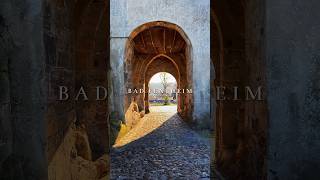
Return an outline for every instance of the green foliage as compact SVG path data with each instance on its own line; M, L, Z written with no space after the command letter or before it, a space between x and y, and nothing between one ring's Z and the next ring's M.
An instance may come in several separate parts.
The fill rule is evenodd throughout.
M164 105L169 105L170 104L169 99L170 101L169 96L165 95L164 98Z
M151 102L150 105L151 106L165 106L164 104L164 103ZM174 103L170 103L166 105L167 106L175 106L178 104Z

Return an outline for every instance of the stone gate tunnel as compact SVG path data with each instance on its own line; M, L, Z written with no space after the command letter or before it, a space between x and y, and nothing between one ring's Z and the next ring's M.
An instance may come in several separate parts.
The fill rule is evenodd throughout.
M142 93L127 93L124 98L124 104L125 112L127 112L132 99L135 99L140 111L144 110L145 114L149 112L149 82L152 76L160 72L167 72L173 75L177 81L177 89L187 89L192 87L192 75L191 42L181 28L174 24L163 22L153 22L144 24L132 31L127 41L125 55L124 80L126 89L135 89ZM179 93L177 99L177 110L180 116L187 120L192 120L193 102L193 98L192 93Z
M199 54L205 54L198 45L194 55L193 52L193 45L186 32L179 25L165 21L152 21L139 25L128 32L129 36L125 38L125 42L119 43L121 37L111 39L111 46L115 46L118 48L111 48L111 68L117 83L113 83L114 90L121 88L123 83L124 93L122 99L117 96L115 90L112 98L118 98L119 105L114 105L112 110L113 114L118 114L118 118L123 120L125 126L121 125L121 128L114 145L114 150L111 154L111 178L115 178L121 176L130 176L139 177L154 171L158 171L152 174L156 180L163 172L151 163L146 168L142 165L136 165L143 169L149 169L150 172L132 172L131 164L123 154L129 153L134 155L134 161L143 163L143 159L153 162L163 164L167 164L168 172L173 173L171 178L177 178L179 173L183 173L186 177L188 171L193 165L187 162L198 161L202 161L197 169L208 177L210 173L210 144L208 139L205 140L201 138L193 131L186 124L198 129L202 128L210 129L211 120L209 115L210 91L209 84L210 74L206 73L210 68L210 59L209 52L203 60ZM155 74L165 72L171 74L176 81L177 101L177 106L163 107L151 107L149 101L149 82ZM201 67L199 64L194 64L194 59L204 64L207 62L208 66ZM140 149L144 149L148 156L139 155ZM180 163L179 170L174 170L176 161ZM168 149L172 149L170 159L166 152ZM193 35L196 40L195 43L199 43L200 39ZM123 68L119 68L119 61L123 63ZM194 175L191 177L196 179L202 175ZM123 71L123 77L116 74ZM123 153L116 153L119 147ZM123 49L123 55L119 54L119 50ZM209 38L204 44L209 45ZM204 128L200 126L206 124ZM128 169L129 174L127 174L126 169ZM203 150L200 154L199 149ZM112 100L114 103L118 100ZM186 153L180 153L186 150ZM156 150L152 149L157 146ZM209 51L208 47L205 51Z
M140 112L149 113L149 88L148 84L152 76L160 72L166 72L172 74L177 81L177 90L181 90L177 97L177 112L183 120L192 124L196 127L206 121L207 124L211 124L209 115L210 109L204 102L210 103L208 98L202 94L209 95L209 88L201 89L199 82L204 81L205 78L209 79L209 76L202 76L199 70L199 65L194 69L193 59L200 57L194 55L191 41L182 28L176 24L164 21L151 21L138 26L131 31L125 41L119 42L121 38L111 37L111 53L111 66L112 72L115 82L113 85L113 95L111 92L111 98L114 103L110 109L116 119L125 119L125 121L133 121L124 116L131 109L128 109L134 100L137 105ZM116 92L120 89L124 94ZM123 77L117 73L123 72ZM206 115L198 116L202 112ZM207 60L209 66L209 54ZM197 109L202 111L196 113ZM123 68L120 68L123 61Z
M0 114L1 124L1 149L0 175L6 179L81 179L90 179L106 177L109 170L110 149L118 129L113 129L114 122L122 122L132 99L136 99L138 110L149 112L148 95L144 93L135 95L124 93L126 88L139 88L147 92L148 88L147 83L152 75L161 71L169 72L176 78L179 89L193 89L193 94L179 94L177 110L180 116L176 116L156 132L165 136L168 128L180 124L180 117L194 127L214 129L213 153L211 157L212 173L216 169L227 179L247 180L266 179L319 179L319 137L319 101L319 48L315 45L319 44L319 21L310 21L319 17L317 0L304 3L293 0L197 0L110 0L52 0L40 1L26 0L21 3L17 1L2 1L0 8L1 61L0 86L3 91L0 101L2 110ZM248 85L255 89L259 86L266 90L262 101L217 101L215 90L217 86L242 87ZM62 102L57 99L59 85L70 87L70 97L75 95L74 89L81 87L88 89L99 86L108 87L108 98L104 101L97 101L91 98L87 101L77 101L72 98ZM183 135L189 135L189 129L179 127ZM193 142L189 137L184 140L191 147Z

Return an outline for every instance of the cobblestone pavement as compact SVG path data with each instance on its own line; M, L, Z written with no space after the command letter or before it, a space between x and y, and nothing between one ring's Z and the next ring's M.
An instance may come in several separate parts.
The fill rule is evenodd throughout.
M139 123L116 144L117 148L113 148L111 152L111 179L183 179L209 179L210 169L210 144L209 139L201 137L189 128L174 111L176 107L174 106L169 106L163 107L152 107L151 112L141 119Z

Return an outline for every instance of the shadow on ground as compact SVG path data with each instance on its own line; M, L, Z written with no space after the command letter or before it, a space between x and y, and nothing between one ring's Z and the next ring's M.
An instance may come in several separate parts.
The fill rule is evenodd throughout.
M178 114L174 114L159 127L148 134L119 148L113 148L111 151L111 179L210 179L210 139L199 136L196 132L191 130L181 119ZM157 119L155 114L155 119L146 119L150 124Z

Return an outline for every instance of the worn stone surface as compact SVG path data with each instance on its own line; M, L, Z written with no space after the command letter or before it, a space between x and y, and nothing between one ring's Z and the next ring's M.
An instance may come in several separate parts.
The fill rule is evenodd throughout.
M175 112L176 106L170 106L164 107L159 106L157 107L151 107L150 114L148 114L126 135L116 144L117 148L114 148L111 153L111 179L210 179L210 143L209 139L200 136L189 128Z
M92 152L92 157L96 159L109 151L109 145L107 101L91 101L77 104L74 99L74 89L83 86L89 89L94 88L97 84L107 87L108 47L108 5L108 1L56 1L48 0L44 1L37 0L33 1L0 1L0 33L1 43L0 84L1 90L0 137L0 175L1 179L48 179L47 167L63 142L71 123L75 120L79 123L85 124L90 148L82 152L88 160ZM66 101L58 101L58 85L68 86L70 99ZM91 91L89 95L90 99L95 100L95 95ZM62 163L68 163L69 159L60 159ZM63 169L66 173L69 169Z
M108 166L109 160L109 156L106 154L103 155L94 162L91 158L91 150L89 144L88 137L83 127L76 127L73 123L67 131L62 142L55 153L48 167L48 180L61 180L59 179L67 180L88 180L107 179L107 175L109 172Z
M319 89L320 75L320 52L319 48L320 42L320 22L316 20L320 18L319 10L320 6L319 1L308 1L308 3L295 0L287 0L281 1L271 0L266 2L266 12L267 16L266 27L267 45L266 49L267 57L267 70L269 121L268 162L268 179L319 179L320 175L320 133L320 117L319 113L320 107L320 93Z
M1 58L0 65L0 92L2 92L0 95L0 133L0 161L1 163L9 156L12 151L12 145L13 141L12 136L13 136L12 129L12 123L10 120L11 113L10 110L11 105L10 96L10 84L9 65L8 50L11 47L7 45L12 43L9 34L6 22L5 22L3 17L1 16L0 32L1 38L0 47L0 60ZM0 170L1 173L1 167Z
M136 104L138 103L132 102L127 111L125 115L125 123L128 128L132 128L140 121L141 117L141 116L138 105Z
M211 43L212 61L213 69L211 82L213 87L212 92L212 105L217 107L211 112L214 113L215 133L215 156L212 158L213 164L222 174L226 179L266 179L266 173L267 120L266 81L266 72L264 48L265 41L264 24L265 17L263 1L226 1L213 1L211 15ZM245 101L244 86L248 86L256 91L257 87L262 87L263 100ZM225 94L226 99L221 101L217 100L216 91L216 87L226 87ZM238 91L239 100L234 100L233 91L234 86L238 87Z
M76 146L82 150L78 152L84 160L94 161L109 152L109 143L108 100L96 100L96 87L101 86L107 88L108 84L108 31L108 2L100 0L94 2L87 0L84 1L47 1L44 11L45 15L45 30L46 58L47 62L46 67L48 87L48 106L46 115L46 119L48 123L47 130L47 139L48 163L52 171L56 171L60 174L68 174L68 168L62 168L52 165L52 158L57 157L64 157L70 150L62 151L56 151L63 145L66 134L71 124L84 125L84 130L87 137L78 136ZM58 101L58 86L61 85L68 87L69 99L65 101ZM85 90L88 100L84 100L81 96L77 101L75 97L81 87ZM59 162L66 165L71 163L69 158L60 158ZM49 174L49 178L55 178L54 174ZM73 142L69 142L69 146L74 146Z
M0 1L0 32L1 50L1 85L1 99L0 142L0 177L10 179L46 179L45 132L45 124L44 117L46 100L45 96L46 92L44 84L45 75L44 70L44 52L43 39L41 35L43 33L42 10L43 2L38 0L34 1L27 0L22 2L14 1Z

